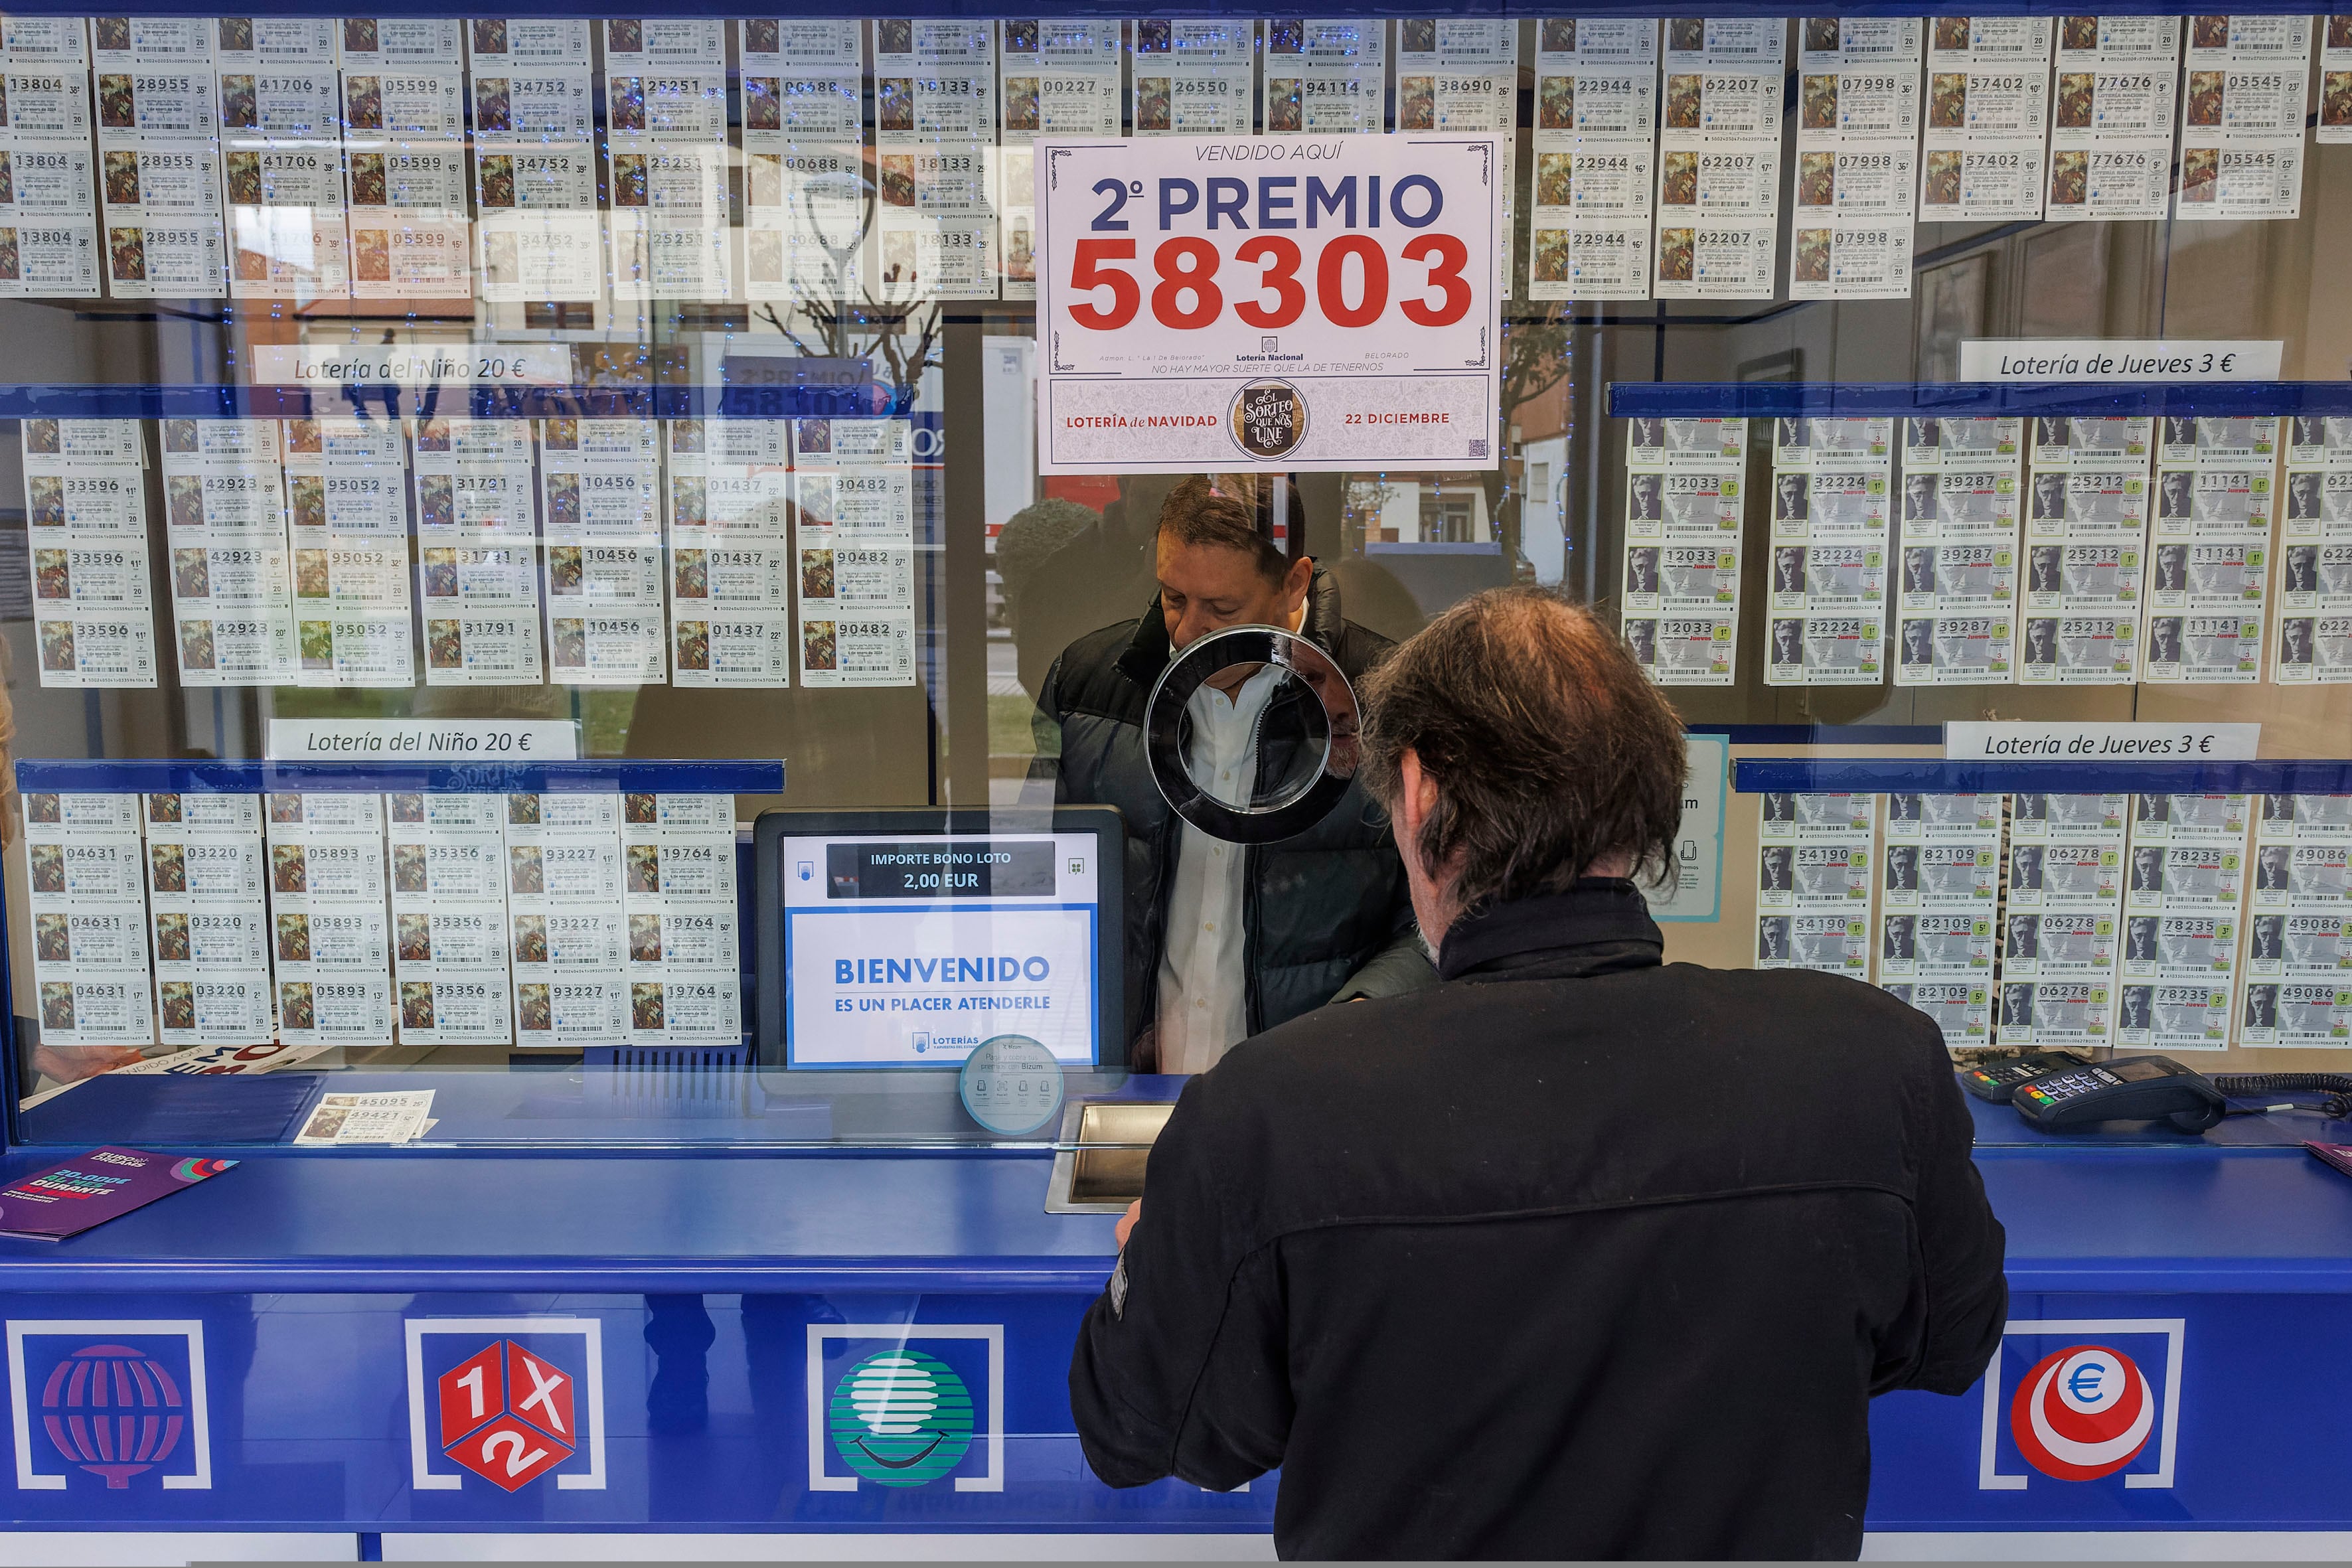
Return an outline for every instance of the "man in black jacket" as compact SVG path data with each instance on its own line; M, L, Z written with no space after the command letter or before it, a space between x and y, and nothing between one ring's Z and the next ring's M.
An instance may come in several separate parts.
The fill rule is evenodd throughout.
M1258 847L1221 844L1174 816L1150 774L1143 724L1148 697L1173 652L1228 626L1270 625L1294 630L1323 648L1355 684L1393 645L1341 616L1338 584L1307 556L1287 557L1261 532L1250 509L1195 479L1176 487L1163 510L1155 548L1160 592L1143 616L1078 638L1051 667L1039 694L1040 755L1052 755L1048 736L1058 729L1055 801L1117 805L1125 816L1125 988L1130 1065L1140 1070L1192 1071L1207 1068L1234 1042L1339 998L1398 993L1433 978L1414 931L1409 896L1385 816L1355 784L1319 823L1291 838ZM1248 725L1246 686L1196 698ZM1276 772L1273 747L1251 745L1262 775Z
M1935 1024L1874 988L1831 974L1662 966L1662 940L1633 879L1671 853L1685 767L1679 722L1608 631L1586 612L1536 590L1498 590L1462 603L1396 651L1368 689L1365 772L1393 817L1421 929L1438 942L1440 984L1416 994L1324 1009L1245 1043L1187 1088L1149 1160L1146 1201L1123 1222L1120 1261L1082 1328L1070 1378L1075 1419L1091 1467L1115 1487L1169 1477L1225 1489L1281 1466L1275 1541L1286 1558L1853 1558L1860 1549L1869 1475L1868 1399L1896 1387L1965 1392L1997 1350L2006 1314L2002 1238L1970 1159L1971 1125Z

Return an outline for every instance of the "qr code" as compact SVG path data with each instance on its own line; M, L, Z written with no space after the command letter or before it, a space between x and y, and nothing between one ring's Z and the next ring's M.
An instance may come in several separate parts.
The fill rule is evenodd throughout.
M1478 438L1469 442L1468 457L1473 459L1484 459L1488 454L1488 441L1485 438Z

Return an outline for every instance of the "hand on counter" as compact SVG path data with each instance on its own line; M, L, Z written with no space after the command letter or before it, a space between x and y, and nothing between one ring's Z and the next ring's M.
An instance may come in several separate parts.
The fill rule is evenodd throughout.
M142 1059L142 1053L134 1047L98 1045L70 1046L41 1045L34 1050L33 1064L37 1072L64 1084L76 1083L120 1067L128 1066Z
M1141 1199L1137 1199L1129 1205L1116 1226L1115 1234L1118 1246L1123 1250L1133 1228L1139 1219L1141 1211Z

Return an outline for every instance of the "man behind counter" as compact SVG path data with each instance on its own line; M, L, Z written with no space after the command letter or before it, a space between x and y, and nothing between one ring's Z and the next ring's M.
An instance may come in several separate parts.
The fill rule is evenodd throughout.
M1275 1542L1286 1558L1852 1558L1860 1549L1870 1468L1868 1399L1897 1387L1966 1392L1999 1346L2006 1311L2002 1238L1970 1159L1971 1126L1936 1023L1878 989L1822 973L1661 966L1662 939L1631 876L1672 854L1686 765L1680 722L1609 631L1587 612L1536 590L1496 590L1464 602L1399 648L1366 688L1365 776L1392 816L1420 928L1438 949L1441 984L1415 994L1320 1010L1244 1043L1187 1087L1149 1159L1146 1193L1108 1288L1083 1322L1069 1384L1087 1459L1115 1487L1169 1477L1223 1490L1280 1466Z
M1308 556L1286 557L1253 510L1193 477L1169 494L1154 542L1159 593L1144 615L1079 638L1055 663L1039 690L1040 728L1059 727L1056 802L1116 805L1126 817L1126 989L1129 1065L1140 1071L1205 1071L1236 1041L1335 1000L1393 994L1429 984L1433 976L1413 927L1410 898L1385 818L1355 784L1317 826L1278 844L1250 847L1223 842L1176 818L1151 778L1142 723L1150 689L1173 655L1216 630L1250 624L1292 629L1325 650L1353 684L1393 645L1342 616L1337 583ZM1272 674L1229 679L1221 671L1191 701L1196 780L1231 805L1246 803L1262 761L1258 739L1271 699Z

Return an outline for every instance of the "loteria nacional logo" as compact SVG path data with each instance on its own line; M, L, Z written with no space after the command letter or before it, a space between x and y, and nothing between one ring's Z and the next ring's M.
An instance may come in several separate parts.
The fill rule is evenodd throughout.
M807 1375L809 1484L811 1491L855 1491L864 1483L908 1489L949 1479L955 1491L1003 1490L1004 1329L999 1324L812 1324L808 1325Z
M2001 1352L1986 1380L1979 1486L1985 1490L2025 1490L2030 1478L2009 1468L2011 1455L2032 1472L2060 1482L2092 1482L2120 1474L2126 1489L2169 1488L2173 1485L2184 1320L2080 1320L2009 1322Z

